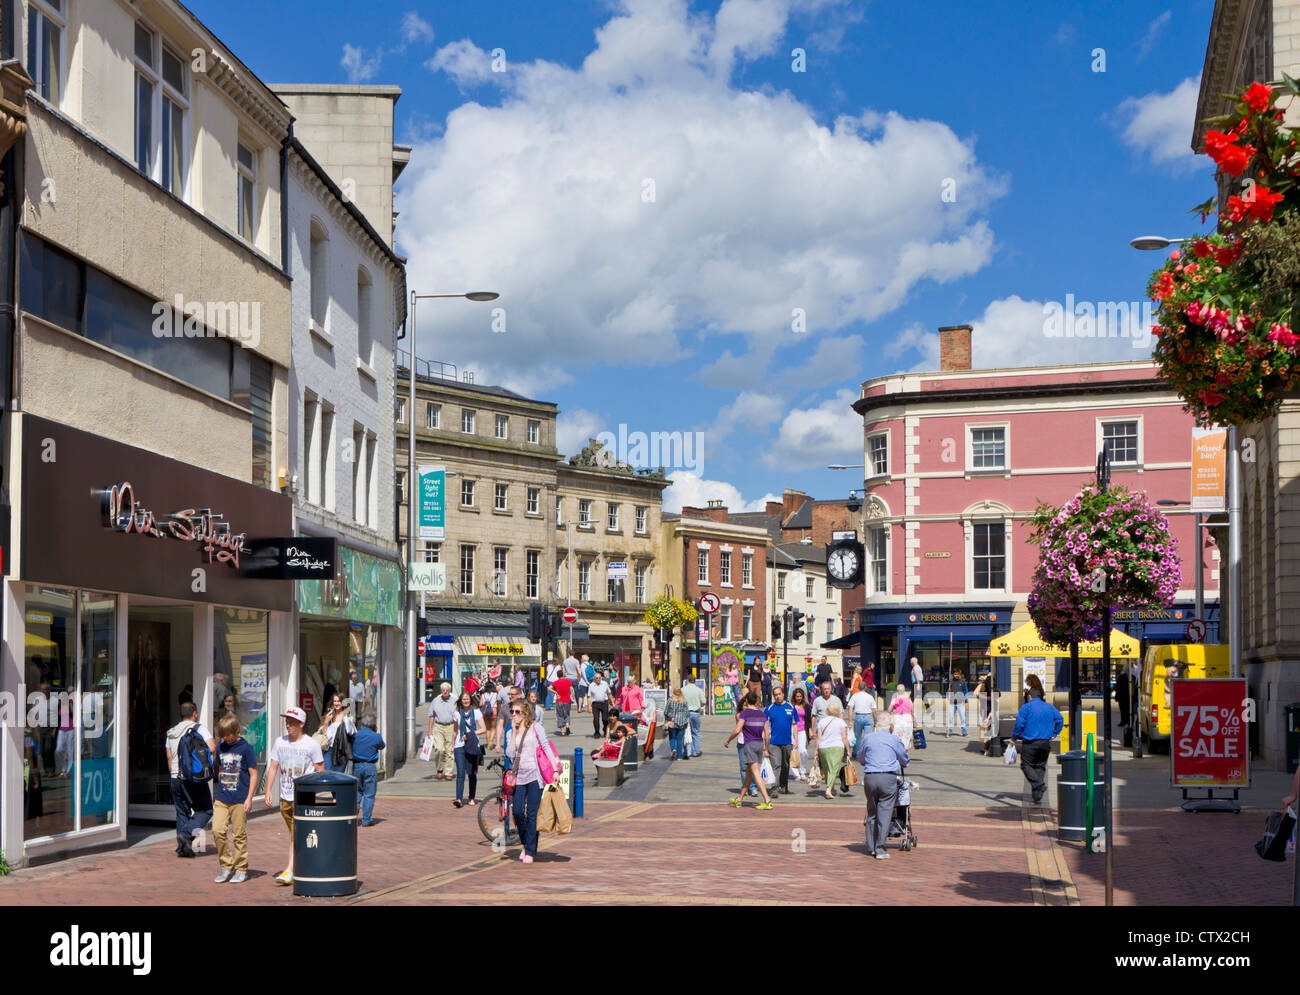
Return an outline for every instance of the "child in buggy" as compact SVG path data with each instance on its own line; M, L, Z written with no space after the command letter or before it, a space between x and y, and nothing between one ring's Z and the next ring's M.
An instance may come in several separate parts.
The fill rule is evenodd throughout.
M919 787L916 782L898 774L899 791L893 816L886 841L886 847L895 846L901 851L908 851L918 846L918 838L910 825L911 793Z

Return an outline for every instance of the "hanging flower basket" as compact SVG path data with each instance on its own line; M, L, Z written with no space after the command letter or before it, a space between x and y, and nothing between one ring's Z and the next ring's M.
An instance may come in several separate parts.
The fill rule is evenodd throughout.
M1282 126L1284 112L1277 104L1278 92L1259 82L1241 90L1233 113L1212 121L1226 129L1207 131L1205 147L1223 177L1231 177L1241 191L1228 197L1214 233L1186 240L1152 276L1147 291L1157 304L1156 344L1152 353L1165 378L1200 424L1238 424L1263 420L1276 413L1285 395L1300 383L1300 314L1300 215L1295 212L1300 195L1296 132ZM1300 94L1300 84L1284 75L1289 100ZM1216 209L1213 198L1198 208L1203 220Z
M698 611L689 603L663 594L648 606L644 615L644 622L655 628L674 628L695 622L699 616Z
M1033 520L1033 534L1040 547L1040 558L1034 573L1027 609L1044 640L1056 646L1099 639L1103 629L1103 607L1108 603L1113 610L1171 607L1180 584L1181 572L1176 540L1170 533L1166 516L1146 501L1145 496L1118 485L1103 493L1090 483L1059 509L1041 505Z

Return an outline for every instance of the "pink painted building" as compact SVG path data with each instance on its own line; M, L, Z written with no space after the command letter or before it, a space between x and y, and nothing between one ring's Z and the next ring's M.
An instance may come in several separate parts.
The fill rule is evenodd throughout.
M1020 660L989 656L989 641L1028 621L1026 601L1039 552L1029 537L1029 520L1040 501L1059 506L1095 476L1096 457L1104 445L1111 450L1112 482L1146 492L1149 499L1189 500L1192 419L1149 361L995 370L970 370L970 326L942 328L939 372L899 374L867 380L854 407L864 418L866 601L858 611L862 660L878 660L891 680L900 660L918 657L929 679L947 671L949 655L968 678L995 670L999 689L1020 688ZM1168 507L1183 559L1183 584L1174 608L1140 613L1116 612L1116 626L1148 644L1186 641L1186 624L1194 615L1196 520L1187 508ZM1202 546L1208 642L1218 641L1218 554L1206 537ZM1037 664L1048 688L1063 689L1067 676L1051 657ZM1085 695L1096 680L1096 668L1085 663L1080 679Z

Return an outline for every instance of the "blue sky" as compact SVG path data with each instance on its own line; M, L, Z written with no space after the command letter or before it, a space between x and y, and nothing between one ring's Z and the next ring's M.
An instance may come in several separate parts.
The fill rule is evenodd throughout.
M1054 301L1140 301L1157 255L1128 248L1134 234L1190 234L1200 223L1185 211L1212 194L1212 165L1188 149L1213 0L1056 5L1013 2L890 4L836 0L620 0L616 2L421 4L406 0L353 1L192 0L193 11L266 82L400 84L397 140L415 147L397 191L399 249L409 256L408 282L417 292L500 291L506 331L493 334L487 305L431 304L421 309L420 352L561 406L560 445L568 453L598 432L703 432L702 462L679 469L666 505L723 497L737 511L789 486L830 498L861 482L855 471L826 471L825 463L861 461L861 422L848 407L863 379L937 364L937 326L974 322L976 366L1001 366L1143 357L1144 336L1062 341L1043 336L1043 304Z

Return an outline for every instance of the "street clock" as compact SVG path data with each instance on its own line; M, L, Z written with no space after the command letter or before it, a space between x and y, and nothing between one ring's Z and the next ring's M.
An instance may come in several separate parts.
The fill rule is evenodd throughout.
M833 536L833 540L826 548L826 560L828 581L836 588L844 590L855 588L863 583L864 575L864 545L858 541L856 532L835 532Z

